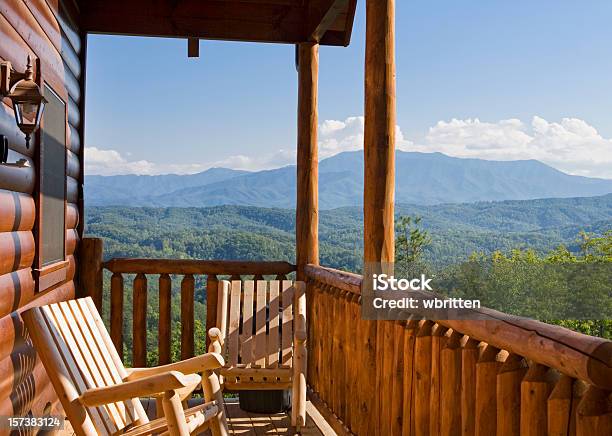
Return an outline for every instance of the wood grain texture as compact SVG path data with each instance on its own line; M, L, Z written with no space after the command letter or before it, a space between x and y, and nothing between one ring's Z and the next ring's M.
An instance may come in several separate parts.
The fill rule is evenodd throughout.
M209 330L217 325L217 310L219 291L219 283L217 277L214 275L210 275L207 277L206 288L206 331L210 331ZM210 339L207 334L206 340L206 344L207 350L210 343Z
M472 320L439 320L438 323L503 350L520 355L557 370L562 373L608 390L612 390L612 341L597 337L586 335L557 326L533 320L521 319L490 309L483 308L471 311ZM362 280L360 275L308 264L305 269L308 278L359 293ZM432 295L427 292L420 294L424 297Z
M210 0L204 5L196 0L187 0L177 4L169 1L160 1L152 4L142 0L126 4L116 0L96 0L87 2L82 9L84 15L83 26L89 32L136 35L184 37L263 42L298 43L311 41L312 30L308 27L309 11L306 2L254 1L231 2L216 0ZM333 33L340 34L335 38L323 38L322 43L330 45L345 45L350 35L353 20L346 19L343 24L347 27ZM345 13L347 17L354 15L355 1L343 2L338 13ZM321 22L327 17L310 14ZM333 21L333 15L329 14L327 21ZM311 28L319 23L311 22Z
M74 254L78 245L79 239L76 229L67 229L65 238L66 242L66 255L70 255Z
M497 406L497 434L501 436L504 435L520 435L521 386L521 383L527 371L527 362L521 357L511 353L500 368L497 377L497 392L496 396Z
M73 177L67 176L66 181L66 198L67 202L72 203L78 203L79 199L79 184L78 180L74 179Z
M195 281L193 275L185 275L181 282L181 358L182 360L190 358L194 355L194 313Z
M78 155L67 149L66 159L67 157L66 168L67 168L66 175L75 179L78 180L80 173L80 163Z
M111 278L110 289L110 334L114 345L121 359L123 359L123 330L124 312L123 308L124 300L124 280L122 275L118 273L114 273Z
M34 298L34 281L32 276L32 272L30 268L25 268L20 270L0 275L0 318L5 316L16 310L30 301Z
M69 205L67 209L66 231L67 264L64 282L35 295L31 266L35 251L33 233L35 214L34 199L29 195L35 188L36 170L31 159L35 154L37 147L26 149L24 136L16 126L12 109L4 100L0 105L0 132L8 137L11 152L9 158L12 162L22 157L30 160L31 168L0 168L0 318L0 358L13 359L13 369L0 369L3 380L17 380L8 400L0 401L0 409L4 411L7 401L14 408L7 415L25 415L30 412L41 417L48 402L56 412L58 405L57 397L39 362L33 371L20 366L27 361L27 353L19 343L23 327L18 314L26 308L36 305L60 301L75 297L74 279L77 259L72 255L76 248L77 239L71 229L78 224L78 215ZM75 101L81 101L82 90L78 78L82 72L77 50L71 41L77 32L74 24L75 20L67 17L64 8L59 8L57 0L29 2L16 0L2 3L0 10L0 59L10 61L17 70L23 71L28 54L40 61L40 70L45 81L66 101L70 94ZM82 163L69 157L69 170L72 175L79 175ZM72 141L80 145L80 135L73 135Z
M573 388L574 380L567 376L561 376L555 384L553 389L547 400L547 431L549 436L564 436L572 433L571 424L573 412L572 408L573 392Z
M395 138L396 120L395 97L395 0L366 0L366 44L365 77L364 176L364 263L394 262L394 200L395 178Z
M440 423L440 434L457 436L461 435L461 407L456 407L461 401L461 352L460 341L461 335L456 332L453 332L446 343L440 354L441 366Z
M546 377L550 368L537 364L532 364L529 368L521 384L521 405L520 432L521 436L538 436L547 434L547 400L552 390L552 386L550 380Z
M415 367L413 407L414 407L414 435L428 435L430 427L430 413L431 377L432 355L432 334L433 322L429 321L424 321L420 326L416 336L415 345Z
M31 267L34 259L35 251L35 247L34 238L31 231L19 231L17 232L10 232L0 233L0 274L4 274L19 270L24 268Z
M75 292L74 282L69 281L59 286L38 294L36 299L32 300L19 308L16 313L0 318L0 360L10 355L15 346L15 341L22 337L24 333L19 333L18 329L24 327L20 320L19 313L33 306L48 304L69 299L74 298ZM15 322L15 316L16 318L18 322Z
M68 125L69 131L69 145L68 143L69 148L73 153L78 154L81 152L81 135L79 129L78 129L70 124Z
M35 219L35 207L34 200L30 195L4 190L0 190L0 232L23 231L32 230Z
M130 258L115 258L104 263L104 267L112 272L152 274L168 274L219 275L230 275L234 276L247 275L264 275L287 274L295 271L295 266L287 262L277 261L250 261L216 260L174 259L152 259Z
M510 324L503 332L498 325L493 333L485 330L483 325L495 325L480 321L440 320L435 327L433 321L420 321L415 337L414 322L409 320L403 334L403 352L396 337L397 330L388 328L390 321L368 321L360 319L358 305L354 323L343 301L345 295L359 301L361 276L314 265L307 265L305 269L310 297L313 301L310 338L309 381L311 389L333 414L355 434L400 434L407 435L450 434L479 435L558 434L608 434L609 419L612 415L609 404L610 390L591 388L590 400L586 401L579 387L587 384L559 372L571 372L565 363L578 364L567 355L579 352L598 362L606 362L608 341L586 336L580 342L575 334L559 327L511 317L501 313L484 309L477 312L503 325ZM509 340L508 331L513 329L514 340L510 346L540 360L556 360L557 371L531 361L531 375L526 375L528 358L499 348L497 344ZM373 417L368 408L377 396L380 402L380 414ZM376 389L372 389L374 368L385 375ZM535 350L535 344L550 351L546 356L538 355ZM463 327L473 335L467 337L458 326ZM355 345L351 345L350 334L359 340ZM579 416L578 410L588 410L588 415ZM347 378L353 379L355 388L345 382ZM352 357L350 363L345 360L347 350ZM583 361L581 368L595 367ZM392 379L394 383L401 381L401 388L388 382ZM603 381L605 371L596 378ZM396 407L401 407L402 413L397 413ZM495 342L487 344L479 339Z
M79 214L78 205L71 203L67 203L66 208L66 229L76 229L79 223Z
M66 65L76 79L80 78L81 72L81 67L77 51L71 42L71 39L66 36L66 31L73 33L67 25L62 26L61 22L67 23L59 18L60 12L56 9L54 10L47 2L27 2L26 5L46 36L58 52Z
M91 296L98 307L102 308L103 273L102 269L103 243L102 239L98 238L84 238L82 242L79 255L80 283L80 296Z
M498 359L498 355L500 350L488 344L482 352L476 366L476 407L475 414L476 430L475 434L478 436L483 436L496 434L497 424L496 382L498 370L502 363Z
M171 297L171 277L167 274L161 274L159 280L159 336L158 340L159 354L159 364L169 364L171 360ZM116 273L112 276L119 275L121 274Z
M133 355L132 362L134 367L147 367L147 345L146 341L147 335L147 292L147 277L143 274L137 274L133 282L133 324L132 328L133 340Z
M578 416L576 428L576 432L577 436L607 435L612 434L612 406L609 400L610 392L599 389L594 387L590 387L583 396L578 407Z
M296 256L298 269L297 280L303 280L303 269L306 264L319 264L318 229L318 148L317 139L318 117L318 44L299 44L298 51L299 66L298 71L298 133L297 156L297 180L296 229Z
M3 42L0 46L0 57L11 62L14 68L20 71L24 71L26 67L27 55L31 55L33 59L41 58L41 67L45 72L45 79L63 99L67 99L68 93L64 78L64 68L62 60L59 54L52 45L43 43L41 35L36 32L41 32L40 28L28 28L28 24L35 20L28 11L16 10L23 5L22 1L14 1L10 6L3 9L0 15L0 38Z

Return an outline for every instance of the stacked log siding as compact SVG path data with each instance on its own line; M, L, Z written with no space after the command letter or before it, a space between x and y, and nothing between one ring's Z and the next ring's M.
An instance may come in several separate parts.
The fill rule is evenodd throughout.
M0 375L0 415L38 416L57 411L59 403L43 367L36 355L19 313L29 307L69 299L75 295L74 279L76 268L75 253L78 248L82 174L82 119L81 112L83 93L82 69L81 61L84 48L84 39L75 24L78 18L75 6L71 1L47 0L28 1L20 0L8 0L0 5L0 61L10 61L15 69L21 71L25 69L27 56L31 55L35 60L36 77L40 74L43 79L65 102L68 108L67 135L67 181L66 252L68 263L66 280L37 294L32 270L36 253L35 224L37 214L35 196L37 181L37 142L27 150L24 137L16 125L9 99L3 99L0 105L0 133L9 139L9 163L23 158L29 160L30 168L13 168L0 165Z

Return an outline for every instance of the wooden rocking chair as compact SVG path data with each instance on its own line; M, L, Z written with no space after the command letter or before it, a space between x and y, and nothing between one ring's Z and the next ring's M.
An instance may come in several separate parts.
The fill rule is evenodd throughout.
M218 354L210 353L172 364L153 368L125 369L91 298L83 298L30 309L24 313L23 317L36 350L39 355L73 429L77 435L112 435L119 434L134 435L165 434L181 436L198 433L209 427L214 436L224 436L228 434L222 395L218 378L214 371L225 364L223 358ZM160 397L165 417L149 421L139 397ZM201 382L204 390L206 403L187 410L183 409L182 402ZM197 373L204 373L203 380Z
M226 363L219 371L223 388L230 391L243 390L279 390L292 388L292 425L299 428L305 425L306 411L306 307L305 286L304 282L252 280L248 281L220 281L219 288L217 315L217 327L209 330L210 343L209 352L220 353L227 358Z

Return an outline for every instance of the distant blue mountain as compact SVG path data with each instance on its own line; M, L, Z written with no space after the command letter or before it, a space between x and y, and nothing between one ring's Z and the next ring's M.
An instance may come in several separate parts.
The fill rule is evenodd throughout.
M398 152L396 154L396 203L431 205L446 203L466 203L482 201L525 200L544 198L588 197L612 193L612 180L590 178L568 175L536 160L510 161L496 161L457 158L438 153ZM111 205L165 207L199 207L223 205L241 205L288 208L295 208L296 176L295 165L272 170L249 172L215 168L193 175L129 176L87 176L85 182L85 197L88 205L104 206ZM321 161L319 167L319 202L322 209L361 205L363 196L363 152L344 152Z
M168 174L164 175L125 175L107 176L93 175L85 177L85 196L88 205L135 205L141 202L143 198L152 197L168 194L181 189L194 188L248 174L248 172L223 168L212 168L200 173L187 175Z

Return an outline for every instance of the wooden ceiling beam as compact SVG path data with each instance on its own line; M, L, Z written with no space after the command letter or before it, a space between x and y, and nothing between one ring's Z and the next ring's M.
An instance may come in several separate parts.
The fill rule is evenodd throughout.
M196 38L266 42L298 43L305 41L303 21L307 11L302 2L290 3L285 1L272 3L239 2L223 0L208 0L204 2L200 0L169 0L152 2L145 0L87 0L81 2L82 12L82 26L87 32L98 33L169 37L192 37Z
M339 15L347 11L350 1L351 0L312 0L309 2L307 35L310 41L321 42L323 39L326 33L334 23ZM335 46L340 44L331 44Z

